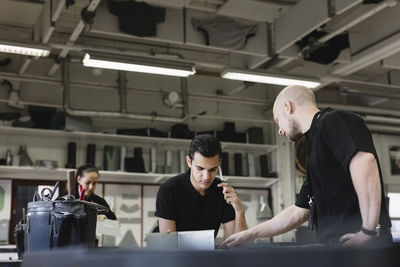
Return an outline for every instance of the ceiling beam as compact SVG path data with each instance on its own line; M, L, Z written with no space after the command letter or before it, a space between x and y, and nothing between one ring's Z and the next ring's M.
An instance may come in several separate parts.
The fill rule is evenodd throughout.
M65 5L66 0L46 0L43 6L40 14L36 24L36 31L40 37L40 41L44 44L48 42L55 28L55 24L59 17ZM24 74L30 65L32 61L32 57L27 57L23 63L21 67L18 72L20 75Z
M85 27L85 22L81 19L78 24L75 28L73 32L71 34L67 43L69 45L73 45L80 35L84 29ZM90 2L90 3L87 7L87 11L89 12L93 12L97 7L100 2L100 0L94 0ZM57 71L60 67L60 64L55 62L50 69L48 73L49 76L53 76ZM66 57L70 50L70 48L66 47L59 53L58 57L59 61L64 58Z
M386 38L377 44L352 57L352 62L348 64L342 64L332 70L332 75L340 77L348 76L365 68L397 53L400 52L400 33L398 33L393 35Z

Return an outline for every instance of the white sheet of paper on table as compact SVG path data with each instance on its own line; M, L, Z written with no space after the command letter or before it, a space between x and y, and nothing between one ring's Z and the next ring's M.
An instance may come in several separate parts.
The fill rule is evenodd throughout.
M121 235L121 231L120 222L117 220L113 220L105 219L101 221L97 221L96 233L98 234L102 234L112 236L120 237Z

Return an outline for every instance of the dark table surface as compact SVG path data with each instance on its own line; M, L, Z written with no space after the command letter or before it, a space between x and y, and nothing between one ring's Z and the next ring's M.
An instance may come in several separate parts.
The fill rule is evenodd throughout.
M95 249L71 248L25 254L22 267L44 266L71 267L123 267L127 266L150 267L242 267L248 266L255 267L290 267L294 266L321 267L353 267L357 266L362 267L400 267L400 248L398 244L388 247L339 248L327 247L311 244L285 243L271 243L263 245L259 244L246 247L223 250L205 251L153 251L141 249L117 248L99 248Z

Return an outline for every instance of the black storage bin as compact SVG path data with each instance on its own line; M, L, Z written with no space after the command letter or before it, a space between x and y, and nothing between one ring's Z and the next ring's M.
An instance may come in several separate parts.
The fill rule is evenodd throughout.
M163 132L153 128L139 128L133 129L129 128L123 129L117 129L117 134L126 135L144 136L159 137L168 137L168 133Z
M148 128L140 128L134 129L128 128L130 129L117 129L117 132L115 133L122 135L127 135L144 136L148 136Z
M216 137L216 131L214 130L210 130L208 131L200 131L195 134L198 135L204 135L214 137Z
M68 145L68 151L67 162L65 166L67 168L76 168L76 154L77 146L75 142L69 142Z
M173 125L171 128L171 137L173 138L188 139L192 139L194 136L194 132L190 131L187 124L181 124L180 123Z
M264 177L269 177L270 173L269 172L269 168L268 159L267 155L260 155L260 162L261 176Z
M56 108L29 105L28 109L31 119L34 124L34 128L47 129L51 129L51 124L53 116L56 114Z
M221 155L221 167L223 174L223 175L227 175L231 174L229 172L229 156L228 152L222 152Z
M94 144L89 144L87 145L86 156L86 163L88 164L95 165L95 159L96 149L96 145Z
M245 143L246 141L246 133L239 133L235 132L235 123L233 122L225 122L224 124L223 131L217 131L217 139L220 141L232 142L236 142Z
M142 154L143 154L143 149L140 147L135 147L134 150L134 156L133 158L127 157L125 157L124 162L125 169L123 169L127 172L136 172L143 173L145 172L145 168L144 161Z
M240 153L235 153L234 155L235 171L235 176L243 176L242 158L242 154Z
M252 127L247 130L248 138L248 142L254 144L264 144L264 137L263 128L259 127Z
M168 133L164 132L158 130L153 128L149 128L149 136L154 137L168 137Z
M132 172L143 173L145 172L144 162L143 158L134 158L126 157L124 160L125 167L124 171L128 172Z

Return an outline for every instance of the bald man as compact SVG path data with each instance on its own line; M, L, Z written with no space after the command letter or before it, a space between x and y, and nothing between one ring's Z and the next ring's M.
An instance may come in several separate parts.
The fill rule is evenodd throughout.
M294 142L305 135L310 147L307 165L307 178L302 187L295 203L282 211L273 218L245 231L240 232L231 236L222 243L220 247L231 247L252 242L257 238L272 237L289 231L299 226L308 220L309 228L315 229L320 243L328 245L340 246L361 245L390 245L392 241L390 229L391 225L384 196L382 178L378 158L373 143L372 137L363 120L354 114L335 110L328 108L321 111L317 108L314 93L306 87L294 85L284 88L276 98L273 108L274 121L279 125L279 133Z

